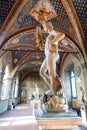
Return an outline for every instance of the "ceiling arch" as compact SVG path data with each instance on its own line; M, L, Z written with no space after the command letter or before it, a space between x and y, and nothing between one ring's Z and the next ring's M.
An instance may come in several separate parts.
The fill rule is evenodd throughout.
M27 65L28 67L32 63L31 59L35 60L37 59L32 57L34 57L38 55L37 63L38 65L38 62L43 60L45 55L44 54L44 50L38 50L40 49L36 47L35 34L34 36L36 26L40 26L41 28L41 23L35 19L36 18L31 17L30 12L40 1L47 2L44 0L8 0L8 2L7 3L6 0L0 1L1 20L0 21L0 57L2 57L2 55L6 55L8 53L10 56L11 62L14 70L18 66L22 69L18 69L21 71L26 69L27 71ZM83 60L87 60L87 30L87 26L86 9L86 5L87 1L85 0L46 0L50 2L50 8L52 4L52 6L56 12L56 16L48 21L51 21L55 29L65 33L66 36L63 41L60 42L58 48L59 48L60 60L57 62L60 67L62 66L67 55L70 53L77 55L77 57ZM47 34L45 34L42 30L43 37L46 38ZM35 68L34 67L36 63L32 64L33 68ZM24 67L21 65L24 64ZM31 70L33 70L32 68L31 66ZM32 55L31 56L31 57L28 56Z

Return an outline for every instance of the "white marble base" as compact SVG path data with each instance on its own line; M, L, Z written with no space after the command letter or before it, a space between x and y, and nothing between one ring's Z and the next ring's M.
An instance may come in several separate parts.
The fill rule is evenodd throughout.
M82 123L82 118L79 117L74 115L73 117L72 114L73 113L66 113L64 118L63 114L65 113L58 113L60 114L56 113L52 114L54 113L47 113L47 119L46 117L46 113L44 117L44 113L43 116L40 118L36 118L39 128L39 130L78 130L78 125L81 125ZM57 116L55 118L55 115L59 115Z
M41 101L39 99L35 99L31 101L31 105L32 104L34 109L37 109L41 107Z
M64 118L62 119L40 119L38 120L37 118L38 127L39 125L39 130L42 130L40 129L45 130L78 130L78 125L82 123L82 122L81 118Z

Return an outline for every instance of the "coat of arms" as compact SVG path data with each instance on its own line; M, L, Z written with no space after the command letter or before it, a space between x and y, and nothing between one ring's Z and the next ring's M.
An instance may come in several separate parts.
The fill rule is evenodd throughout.
M35 19L40 22L47 21L57 16L56 13L56 12L52 4L49 0L41 0L37 1L37 2L34 7L30 10L29 14Z

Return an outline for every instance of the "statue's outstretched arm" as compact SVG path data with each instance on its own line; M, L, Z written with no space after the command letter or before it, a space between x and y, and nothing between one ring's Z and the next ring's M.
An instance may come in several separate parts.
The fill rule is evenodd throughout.
M43 50L44 46L44 39L42 35L41 28L42 27L37 26L36 29L35 35L36 41L36 45L37 43L36 47L37 47L41 50Z

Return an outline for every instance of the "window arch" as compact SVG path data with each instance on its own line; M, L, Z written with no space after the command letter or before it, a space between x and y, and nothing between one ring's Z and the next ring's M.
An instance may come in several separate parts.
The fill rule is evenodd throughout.
M70 73L70 78L71 90L72 98L77 98L77 94L76 83L76 79L75 75L74 70L71 70Z

